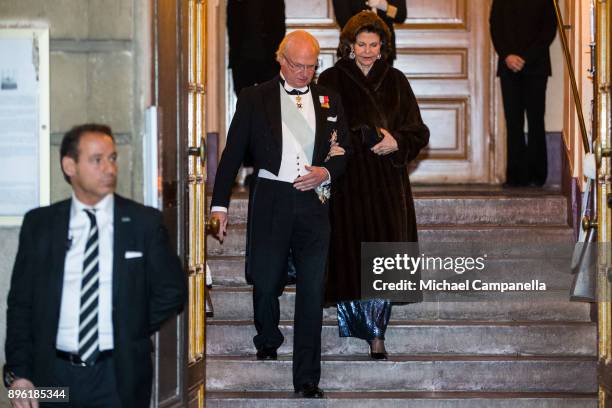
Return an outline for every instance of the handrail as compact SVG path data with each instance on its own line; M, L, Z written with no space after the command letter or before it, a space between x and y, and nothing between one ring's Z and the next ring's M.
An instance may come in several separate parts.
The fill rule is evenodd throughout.
M553 0L557 19L558 31L559 31L567 67L569 73L573 96L576 107L581 133L584 150L587 154L591 152L586 125L583 112L581 99L578 90L575 74L568 43L567 37L565 33L565 27L559 5L558 0Z

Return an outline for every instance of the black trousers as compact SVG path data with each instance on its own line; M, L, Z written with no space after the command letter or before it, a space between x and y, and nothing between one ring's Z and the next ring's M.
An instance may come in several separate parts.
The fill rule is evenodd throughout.
M527 185L531 183L541 186L546 182L547 174L547 159L544 116L545 110L546 89L548 77L537 75L525 75L520 73L505 73L500 76L507 131L507 183L511 185ZM528 121L528 131L527 142L525 138L524 127L525 113Z
M293 382L296 389L306 383L319 384L321 368L321 335L325 269L330 235L328 204L322 204L314 191L302 192L295 189L292 184L259 178L254 183L249 224L248 268L253 284L254 321L257 333L253 340L257 350L265 347L278 348L283 343L284 338L278 327L280 318L279 299L287 279L287 259L291 250L296 271L296 289L293 355Z
M69 362L57 357L54 363L54 387L69 387L69 403L40 403L41 408L122 408L117 389L114 363L113 357L109 357L89 367L74 366Z

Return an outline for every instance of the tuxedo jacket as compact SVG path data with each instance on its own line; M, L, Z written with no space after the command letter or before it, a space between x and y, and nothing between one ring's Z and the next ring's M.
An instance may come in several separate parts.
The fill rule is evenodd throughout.
M112 293L112 316L114 339L113 355L118 392L124 407L149 407L152 382L152 345L150 337L164 321L178 312L186 300L187 289L185 276L181 262L169 244L168 235L159 211L115 195L114 206ZM37 386L48 386L53 383L52 375L63 285L64 263L67 250L71 200L65 200L49 206L32 210L26 214L21 228L18 251L13 270L7 308L6 369L14 372L16 376L29 379ZM141 257L125 259L126 251L143 253Z
M554 40L557 29L557 20L552 0L493 0L490 17L490 31L493 44L499 57L497 75L505 75L514 73L505 65L505 58L511 54L518 55L524 59L526 63L521 73L525 75L535 75L548 76L552 74L549 48Z
M273 79L260 85L243 89L238 99L236 110L228 132L227 141L218 166L212 199L212 206L229 207L230 195L236 176L245 156L250 155L256 172L261 168L277 175L280 169L282 154L282 127L279 76ZM316 118L316 131L312 165L324 167L329 171L332 182L343 173L349 151L347 126L344 112L340 98L335 92L314 84L310 84ZM325 160L330 150L330 139L333 131L337 131L337 141L348 153Z
M366 0L333 0L334 13L341 30L345 26L349 19L360 12L366 10L372 10L366 3ZM390 46L391 44L390 61L394 60L396 56L394 23L401 24L407 19L407 13L406 0L387 0L388 4L397 8L397 15L393 18L389 17L384 11L377 10L377 15L388 25L392 37Z

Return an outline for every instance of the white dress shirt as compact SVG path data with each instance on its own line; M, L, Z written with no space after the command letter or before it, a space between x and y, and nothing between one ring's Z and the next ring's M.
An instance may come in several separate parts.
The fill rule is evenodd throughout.
M282 182L293 183L296 179L309 173L304 166L311 166L311 161L306 156L302 147L293 134L283 119L282 124L282 150L281 163L278 176L264 169L260 169L258 173L258 177ZM287 95L297 104L297 98L300 96L302 108L298 109L308 123L314 134L316 134L316 115L312 93L311 91L303 95ZM293 88L285 81L283 85L286 91L290 92L295 89L304 92L309 91L309 87L297 88ZM210 212L227 212L227 208L220 206L213 206ZM326 168L328 175L327 181L321 183L324 185L330 183L330 175ZM281 72L280 76L284 81L284 77Z
M94 209L99 237L99 276L98 321L99 343L100 350L110 350L114 348L113 335L112 312L112 280L113 262L114 198L113 194L109 194L94 206L88 206L79 201L73 193L70 215L69 228L69 248L66 254L61 305L58 329L56 341L56 348L69 353L78 353L80 297L85 247L90 227L90 221L84 209Z

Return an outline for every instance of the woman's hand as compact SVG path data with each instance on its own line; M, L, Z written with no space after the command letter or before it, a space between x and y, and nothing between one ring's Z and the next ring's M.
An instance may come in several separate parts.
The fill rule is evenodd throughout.
M383 140L371 148L372 152L378 155L387 155L396 151L399 150L398 144L395 138L384 128L379 129L383 136Z

